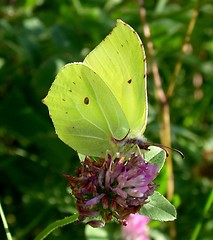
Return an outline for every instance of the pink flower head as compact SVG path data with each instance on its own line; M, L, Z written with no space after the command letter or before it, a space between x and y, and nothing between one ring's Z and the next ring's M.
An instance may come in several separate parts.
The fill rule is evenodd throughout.
M137 213L146 202L147 198L152 195L157 186L153 181L157 175L158 171L158 165L145 162L141 155L134 156L134 153L127 162L124 157L113 159L109 154L106 160L102 158L97 161L92 160L88 157L86 157L81 167L76 169L76 176L68 175L64 175L68 180L68 185L72 188L72 193L76 198L76 206L79 212L79 221L89 220L88 224L89 224L95 227L103 226L107 222L113 219L125 223L125 219L132 213Z
M122 226L122 234L123 240L149 240L148 233L148 229L149 231L148 225L147 225L150 220L148 217L140 215L141 214L136 213L134 214L130 214L128 218L127 219L128 223L126 226Z

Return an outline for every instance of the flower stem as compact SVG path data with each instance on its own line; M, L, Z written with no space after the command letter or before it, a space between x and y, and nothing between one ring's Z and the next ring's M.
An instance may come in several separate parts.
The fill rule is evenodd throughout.
M76 213L72 215L72 216L64 218L65 219L58 220L52 223L43 230L34 240L41 240L45 238L52 232L56 229L60 227L62 227L75 221L78 219L78 214Z

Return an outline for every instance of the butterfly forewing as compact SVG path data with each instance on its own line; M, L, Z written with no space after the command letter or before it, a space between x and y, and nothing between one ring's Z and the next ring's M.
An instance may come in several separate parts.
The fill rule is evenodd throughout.
M142 43L136 32L128 25L120 20L118 20L117 25L109 35L85 58L84 63L96 72L106 84L107 84L118 101L125 114L130 126L130 134L133 138L140 132L145 130L147 118L147 100L146 77L146 62L145 55Z

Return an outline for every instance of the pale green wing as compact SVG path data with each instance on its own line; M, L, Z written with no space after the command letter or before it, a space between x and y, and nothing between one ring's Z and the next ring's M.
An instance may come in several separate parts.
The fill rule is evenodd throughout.
M119 104L108 87L96 73L92 70L80 63L73 63L65 66L58 74L47 96L44 100L44 103L48 106L50 115L51 117L57 133L60 139L80 153L92 156L105 156L107 150L114 154L117 150L117 145L113 142L112 138L121 139L125 137L129 130L128 122Z
M117 99L126 116L130 126L130 136L134 137L145 130L147 118L147 100L146 77L146 59L142 43L136 32L128 25L120 20L118 20L117 25L113 30L93 51L88 54L83 63L93 69L109 87Z

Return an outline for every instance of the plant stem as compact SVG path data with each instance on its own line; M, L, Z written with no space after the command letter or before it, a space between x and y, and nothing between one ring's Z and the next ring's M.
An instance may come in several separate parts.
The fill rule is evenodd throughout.
M4 212L0 201L0 213L2 220L3 224L6 234L8 240L12 240L12 236L9 230L9 228L5 217Z
M140 7L140 13L141 19L143 23L143 30L147 45L148 53L150 58L151 66L155 87L155 95L158 102L160 103L161 111L160 110L161 116L160 133L161 143L165 145L166 146L171 147L171 142L170 115L170 110L169 105L166 94L165 93L163 89L158 67L155 57L153 44L151 40L151 35L149 26L146 19L146 11L144 7L144 1L142 0L138 0L138 3ZM174 183L173 168L172 155L171 151L169 151L169 155L167 159L167 176L168 180L167 193L167 197L170 201L173 197L174 191Z
M72 215L72 216L64 218L65 219L58 220L52 223L43 230L34 240L41 240L45 238L52 232L56 229L60 227L62 227L73 222L77 220L78 216L78 214L76 213Z
M177 78L179 73L182 66L182 64L183 56L187 53L188 49L188 45L190 41L192 33L194 29L196 21L198 17L200 2L200 0L197 0L194 7L191 20L190 21L188 25L186 33L184 38L182 47L181 52L179 56L178 60L175 66L171 79L168 89L167 93L167 97L169 100L173 94L174 89L176 81Z

